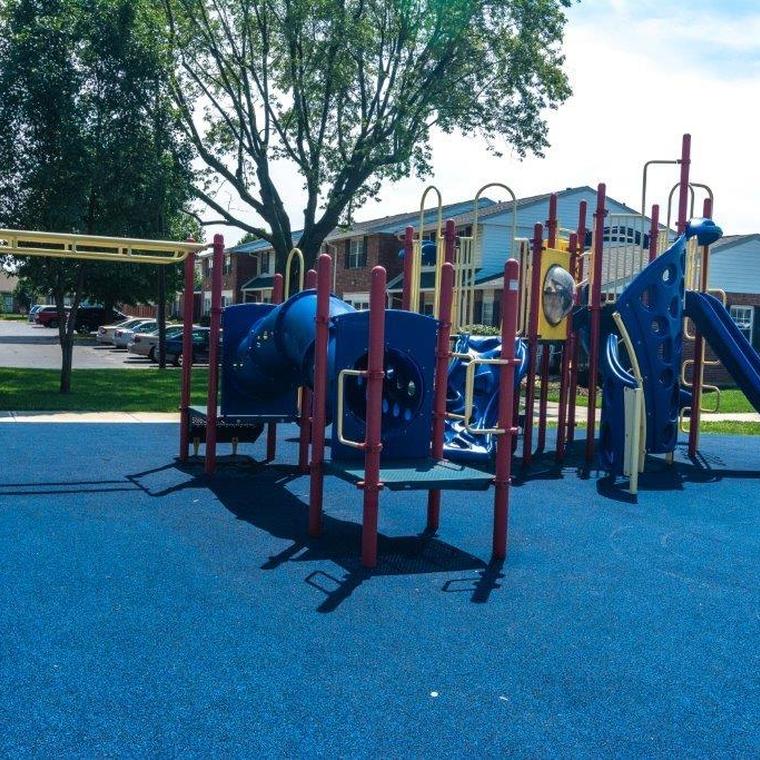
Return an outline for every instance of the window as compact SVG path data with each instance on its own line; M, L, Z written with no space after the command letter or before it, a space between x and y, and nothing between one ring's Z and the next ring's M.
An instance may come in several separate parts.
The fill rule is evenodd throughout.
M228 252L224 257L224 261L223 274L230 274L232 270L232 257Z
M752 344L753 334L753 322L754 310L752 306L732 305L730 311L731 318L747 340Z
M357 310L361 311L369 309L369 293L348 293L344 295L343 300Z
M262 252L259 257L259 274L273 274L273 260L274 258L271 252Z
M483 294L481 319L481 323L485 325L494 325L494 295L493 291L484 291Z
M357 269L367 267L367 249L366 238L353 238L347 241L346 260L346 269Z
M203 298L203 315L208 315L211 310L211 294L204 291Z

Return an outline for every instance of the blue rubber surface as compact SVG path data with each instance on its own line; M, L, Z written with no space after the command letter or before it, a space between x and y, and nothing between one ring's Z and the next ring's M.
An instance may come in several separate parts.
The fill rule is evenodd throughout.
M643 475L638 505L606 496L602 483L565 470L561 479L533 480L513 489L509 559L503 568L490 568L491 493L444 494L440 538L415 538L425 519L425 493L381 494L381 566L369 575L357 563L361 502L355 488L334 478L327 480L325 537L305 540L307 480L273 468L254 479L241 467L225 467L212 486L172 466L178 438L174 425L6 425L0 427L3 466L0 485L0 750L2 756L365 757L562 756L673 757L757 756L759 595L758 438L703 437L707 470L686 466ZM292 462L296 449L291 442L279 451Z

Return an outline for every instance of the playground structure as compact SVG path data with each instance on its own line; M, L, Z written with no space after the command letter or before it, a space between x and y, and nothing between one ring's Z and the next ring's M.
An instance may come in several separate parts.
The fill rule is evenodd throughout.
M376 564L379 492L383 489L428 491L426 530L434 532L439 528L441 493L446 490L484 490L494 485L493 555L500 560L506 556L508 503L513 427L512 423L515 352L519 264L512 259L505 264L502 309L504 316L499 354L491 357L468 356L463 423L467 427L473 411L474 369L479 366L498 367L497 426L475 432L495 438L495 474L447 460L443 455L447 381L455 278L453 222L446 222L445 258L441 266L437 320L410 310L386 309L386 272L381 266L373 268L369 311L357 311L331 294L332 260L326 253L319 256L317 270L305 273L298 252L292 257L300 263L299 282L307 287L284 301L284 279L276 274L273 304L238 304L221 310L221 263L224 252L223 237L215 236L210 338L210 374L207 407L189 406L191 361L184 361L180 457L186 460L190 442L206 444L205 469L209 475L215 471L217 442L253 440L268 426L267 459L276 455L276 424L286 422L300 423L299 468L310 473L309 535L320 535L325 475L334 475L355 484L363 492L362 563L369 568ZM224 344L221 366L221 401L218 405L218 343L223 328ZM325 426L333 422L329 462L325 458ZM193 257L185 261L187 294L192 285ZM411 302L411 280L407 280L404 303Z
M183 331L180 460L205 442L205 472L212 476L217 466L217 443L255 442L266 429L267 462L276 457L278 423L299 425L299 470L310 475L309 535L321 533L325 476L337 476L363 490L362 563L369 568L377 563L378 508L381 489L428 491L426 531L439 530L442 491L494 490L493 555L499 561L506 556L510 479L518 432L522 428L521 468L525 474L547 447L550 345L561 348L555 462L563 462L574 443L578 419L576 403L583 353L588 357L583 469L590 470L597 459L611 477L625 476L634 494L648 454L674 455L679 429L687 422L689 456L696 456L704 393L720 393L704 383L705 345L709 344L756 409L760 410L760 358L732 321L720 299L708 291L709 246L723 234L711 220L714 199L708 185L690 181L690 137L685 134L679 159L648 162L644 170L641 214L608 214L605 184L599 184L590 229L586 201L580 203L575 227L563 227L557 217L557 195L551 195L547 223L535 223L532 239L517 239L517 201L513 190L501 183L486 184L476 195L471 236L458 236L454 220L443 222L441 193L428 187L420 203L420 230L405 229L402 309L387 309L386 270L373 268L369 311L357 311L331 293L333 261L326 253L319 257L316 270L305 271L303 254L294 248L288 257L285 276L275 274L272 303L221 307L224 240L219 234L214 239L207 404L191 406L192 330ZM195 256L204 244L0 230L0 254L185 266L184 324L192 325ZM500 336L481 338L458 332L472 321L479 256L478 212L482 193L493 186L511 195L513 216L508 252L502 279ZM657 164L678 165L681 177L669 194L665 226L660 224L657 204L645 215L648 169ZM421 277L425 263L435 270L433 316L421 315ZM426 195L433 190L439 199L433 240L424 240ZM687 223L698 189L706 192L702 219ZM601 379L602 414L597 442L595 409ZM676 231L669 227L675 190L679 190ZM683 339L694 341L694 357L683 362ZM326 458L326 427L331 424L330 459Z
M690 137L686 135L680 158L646 164L641 202L646 203L648 169L657 163L680 166L680 178L668 198L668 223L675 189L679 191L676 235L660 222L657 204L649 213L608 214L605 185L600 183L589 228L587 202L581 202L575 227L563 227L557 217L557 195L551 195L547 224L535 223L532 239L516 238L516 196L501 182L484 186L476 195L471 236L458 236L453 220L443 221L441 193L431 185L421 198L419 232L408 226L404 235L404 284L401 309L386 309L385 270L373 269L369 312L357 312L330 293L332 259L324 253L316 269L304 273L303 256L294 248L287 260L285 278L275 275L273 304L240 304L221 310L222 237L215 238L211 320L211 347L224 329L220 404L218 400L216 350L212 348L208 401L205 408L189 406L190 361L183 364L181 458L187 458L189 442L206 442L205 472L215 472L217 442L255 440L267 426L267 461L275 459L277 423L295 422L300 426L299 469L310 474L309 534L320 534L325 475L334 475L355 484L363 493L362 562L370 568L377 562L377 523L380 490L428 490L427 531L438 530L442 490L479 490L495 483L493 556L505 557L511 457L522 429L521 467L527 473L534 459L544 453L547 438L550 346L561 347L555 462L563 462L574 443L578 420L576 401L582 354L588 356L583 467L588 472L598 460L609 475L627 477L635 494L647 453L673 455L680 422L689 421L689 452L695 453L704 391L704 338L711 342L756 405L760 391L757 365L706 292L709 245L722 233L707 220L687 230L687 212L694 207L697 187L707 192L703 216L711 216L713 195L707 186L689 181ZM501 337L481 338L455 333L472 320L478 253L478 210L481 193L496 186L510 194L514 211L508 250L520 258L507 263L503 276ZM421 315L421 273L426 265L436 272L432 318ZM433 239L425 239L425 201L431 191L438 199ZM695 340L695 358L682 362L682 334ZM601 379L602 415L598 442L595 408ZM332 422L331 459L325 459L325 427ZM193 260L186 258L186 286L191 287ZM698 332L684 331L684 316L694 319ZM298 288L289 287L294 261L298 266Z

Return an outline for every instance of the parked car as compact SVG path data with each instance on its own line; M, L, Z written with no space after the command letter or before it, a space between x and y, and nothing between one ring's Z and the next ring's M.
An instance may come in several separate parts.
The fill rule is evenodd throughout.
M28 323L35 323L35 314L46 305L37 304L30 307L28 315Z
M135 334L132 340L127 347L129 352L139 356L143 356L148 358L152 361L158 361L158 349L159 335L158 330L152 332L143 334ZM182 333L183 328L181 324L167 324L166 329L166 339L174 338Z
M130 327L124 326L117 328L114 332L112 343L117 348L126 348L136 333L149 333L157 329L158 325L156 319L144 319L137 324Z
M34 319L35 323L48 328L57 328L59 323L59 316L57 307L53 305L44 305L35 314ZM69 307L65 307L65 312L67 318L70 311Z
M98 343L107 344L111 344L113 341L114 334L117 329L122 328L128 329L145 320L142 318L136 318L130 317L123 321L115 324L105 325L99 327L97 332L96 339Z
M209 336L210 332L209 328L201 327L195 327L192 332L193 354L192 359L193 363L202 363L208 361L209 349ZM183 331L166 342L166 354L167 360L177 366L181 365L183 348Z
M102 325L108 325L120 322L128 319L127 315L115 309L108 309L104 307L96 306L85 306L78 309L76 319L76 330L81 333L89 333L95 331Z

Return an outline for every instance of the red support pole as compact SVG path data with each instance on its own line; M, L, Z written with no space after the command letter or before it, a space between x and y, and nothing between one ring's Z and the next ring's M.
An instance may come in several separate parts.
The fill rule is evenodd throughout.
M549 215L546 223L547 231L547 246L550 248L556 248L558 224L557 213L557 193L551 193L549 200Z
M705 353L704 337L695 326L695 337L694 358L692 378L692 403L689 424L688 453L691 458L696 456L699 443L699 430L701 415L702 381ZM708 286L709 246L702 246L702 260L700 276L700 288L702 292L707 292ZM711 198L705 198L703 206L703 217L711 218L713 212Z
M432 459L443 460L444 438L446 411L448 368L450 356L451 316L453 300L454 274L454 265L447 260L443 265L441 276L441 289L439 307L439 321L436 352L436 357L431 448ZM428 491L427 524L427 531L434 532L439 529L440 515L441 491L436 489ZM454 222L450 220L446 222L446 237L447 243L451 227L453 232Z
M308 472L309 468L308 460L309 448L311 437L311 417L312 391L306 387L300 388L300 407L299 424L300 428L299 437L299 470L303 473ZM315 269L310 269L306 272L305 281L305 290L316 289L317 274Z
M537 453L544 451L545 447L547 420L549 373L550 347L548 343L543 344L542 358L540 372L540 380L541 384L539 398L538 436L537 437Z
M577 335L572 333L572 366L570 378L568 408L568 424L567 443L574 443L576 420L576 407L578 372L578 366L580 358L580 342ZM579 216L577 232L578 243L577 248L577 255L574 262L571 257L571 271L577 283L583 279L583 254L585 250L587 207L586 201L581 201L579 208ZM576 306L580 295L576 291Z
M532 445L535 391L538 339L538 310L540 306L540 276L541 258L543 247L543 228L542 224L535 224L534 229L534 236L532 242L532 268L530 304L530 310L528 316L528 365L526 377L525 408L523 446L523 465L529 465L532 457Z
M316 326L314 357L314 376L312 406L312 431L310 497L308 525L309 535L315 537L321 535L324 467L325 432L327 394L328 345L329 335L329 305L330 301L332 260L328 254L319 255L317 270L317 299L315 320Z
M412 281L413 261L413 250L414 230L412 226L405 227L403 274L402 307L403 310L410 310L412 289L413 285ZM419 283L415 284L418 288Z
M276 456L277 432L277 424L271 421L267 426L266 457L266 461L270 462L274 460ZM273 279L272 296L271 300L272 304L281 304L284 298L284 279L282 274L276 273Z
M183 358L181 382L181 391L180 410L181 414L180 427L180 460L184 462L188 460L189 446L190 412L192 368L192 329L194 310L194 278L195 254L191 251L185 260L184 280L183 315Z
M455 261L456 231L456 224L452 219L448 219L445 224L444 235L444 262L454 265Z
M560 376L560 388L558 412L558 421L556 455L556 461L560 462L564 458L568 421L568 391L570 383L570 376L572 369L573 343L573 333L571 329L571 318L568 317L565 341L563 348ZM575 269L577 265L577 233L571 233L569 240L569 271L575 279Z
M653 204L651 212L650 241L649 242L649 262L651 263L656 259L658 251L659 225L659 204Z
M380 479L380 459L382 447L382 399L383 391L385 339L384 341L386 272L383 267L377 266L372 271L371 278L368 353L366 411L365 471L362 487L364 492L362 530L362 564L369 568L375 567L377 560L377 536L379 493L382 486Z
M677 230L679 234L683 233L686 227L689 191L691 136L690 134L684 134L682 140L682 149L680 161L679 203L678 208L678 223Z
M515 365L515 348L519 286L519 264L514 258L505 263L502 297L502 310L501 359L508 362L500 366L500 374L498 427L505 432L497 437L495 464L495 477L493 541L493 555L496 560L506 559L508 527L509 493L511 472L512 440L516 430L513 426L513 408Z
M587 434L585 453L585 460L587 465L591 465L594 456L595 446L596 407L600 330L601 306L601 287L604 227L606 212L606 187L605 183L599 183L597 193L597 203L594 219L595 228L594 233L594 248L592 258L592 279L590 285L590 325L589 348L588 385Z
M211 307L209 337L209 373L206 420L206 442L205 471L208 476L214 474L216 467L216 454L218 411L219 349L221 327L222 299L222 282L224 259L224 237L218 233L214 236L213 249L213 264L211 298Z

